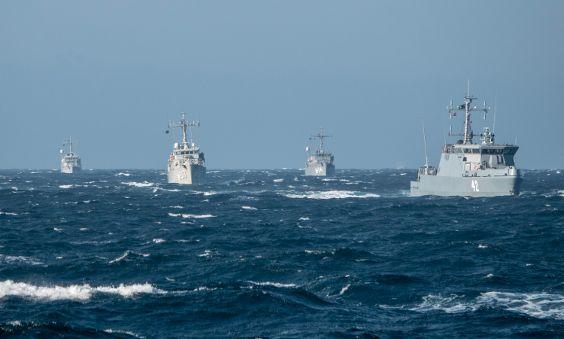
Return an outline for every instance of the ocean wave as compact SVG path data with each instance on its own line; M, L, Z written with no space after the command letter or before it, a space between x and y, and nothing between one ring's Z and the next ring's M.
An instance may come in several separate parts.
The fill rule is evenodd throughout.
M11 280L0 281L0 299L7 297L18 297L34 299L44 301L70 300L73 301L88 301L96 294L109 294L120 295L121 297L128 298L141 294L166 294L166 291L159 289L148 283L126 285L122 283L117 286L103 286L93 287L88 284L63 286L38 286L22 282L15 282Z
M44 264L40 261L36 259L30 257L22 256L15 256L0 254L0 263L11 264L21 264L38 265L42 265Z
M135 333L131 331L125 330L114 329L108 328L110 329L105 329L104 332L111 334L125 334L125 335L137 338L145 338L145 337Z
M342 295L350 288L351 284L347 284L340 290L339 295Z
M255 207L249 206L242 206L240 207L244 210L251 210L255 211L253 210L259 210Z
M293 283L285 283L273 282L265 281L267 282L263 282L247 281L253 285L258 286L269 286L279 288L295 288L299 287L295 284Z
M212 196L218 194L218 192L214 191L193 191L194 194L201 194L205 196Z
M216 217L215 215L207 214L198 215L194 214L187 214L177 213L179 214L173 213L168 213L169 216L174 217L178 217L196 219L210 218L214 218Z
M408 309L419 312L442 311L446 313L458 313L465 312L474 311L478 308L476 304L465 302L462 298L464 297L454 294L447 296L435 295L431 294L423 297L423 301L419 304Z
M114 259L109 261L108 263L111 264L119 262L127 258L131 255L137 256L148 257L151 255L149 254L145 254L143 253L139 254L135 252L128 250L127 250L120 256ZM155 240L157 239L153 239L153 241Z
M354 191L340 190L331 190L329 191L308 191L300 193L295 192L289 193L282 193L282 195L288 198L299 199L316 199L320 200L335 199L361 198L376 198L380 197L380 195L372 193Z
M539 293L518 293L492 291L482 293L472 301L465 301L463 296L453 294L448 296L434 295L430 295L424 296L422 303L408 309L419 312L440 311L447 313L452 313L473 312L480 309L491 308L522 314L532 317L542 319L551 319L564 320L564 295L559 294Z
M154 186L154 183L146 181L140 182L131 181L129 182L121 182L121 184L134 187L141 187L139 188L146 187L150 187Z
M476 299L477 304L498 308L527 315L535 318L546 319L548 318L553 319L564 320L564 295L559 294L539 293L516 293L491 291L483 293Z

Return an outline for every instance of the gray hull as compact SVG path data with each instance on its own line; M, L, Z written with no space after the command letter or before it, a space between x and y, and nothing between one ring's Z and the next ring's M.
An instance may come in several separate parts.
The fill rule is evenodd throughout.
M81 171L81 167L80 160L76 161L63 161L65 160L61 161L61 170L60 168L61 173L68 174L72 174Z
M305 171L305 175L308 176L334 176L335 174L335 166L331 164L316 164L314 165L306 166Z
M429 175L422 175L420 181L411 181L411 196L418 196L430 195L443 196L462 196L481 197L504 196L509 196L518 195L520 191L521 178L517 176L481 177L456 177Z
M82 171L81 170L81 167L73 166L62 166L61 169L61 173L67 174L71 174Z
M168 183L185 184L200 184L205 182L206 174L206 168L201 165L190 164L176 160L169 161L167 175L168 179Z

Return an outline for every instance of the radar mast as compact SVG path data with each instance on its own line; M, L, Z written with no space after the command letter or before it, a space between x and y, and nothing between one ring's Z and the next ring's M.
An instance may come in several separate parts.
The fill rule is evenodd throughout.
M452 99L447 107L450 118L451 118L457 115L457 112L464 112L464 130L463 134L453 134L452 132L448 132L450 136L459 135L463 136L463 144L472 144L474 135L471 126L471 113L475 111L480 111L484 113L484 119L490 108L486 104L484 100L482 108L477 108L479 107L471 104L474 102L472 101L478 99L470 94L470 85L468 80L467 88L467 92L464 98L464 103L460 105L454 106Z
M180 128L182 132L182 146L185 147L188 145L190 146L194 146L194 142L193 138L192 127L200 127L200 121L190 121L186 120L186 115L183 111L181 114L181 118L179 122L169 122L168 129L176 128ZM187 141L189 137L189 142ZM189 133L186 131L189 130Z
M310 140L319 140L319 148L317 149L317 153L323 153L325 152L324 147L324 139L329 137L333 137L330 135L324 134L324 130L322 126L319 133L311 135L309 139Z

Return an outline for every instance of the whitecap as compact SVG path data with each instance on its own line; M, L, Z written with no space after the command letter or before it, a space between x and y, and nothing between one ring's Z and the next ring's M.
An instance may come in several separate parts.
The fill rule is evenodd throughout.
M544 319L548 318L564 320L564 295L544 293L516 293L491 291L483 293L476 299L476 304L499 308L509 311L524 314L536 318Z
M69 189L73 187L73 185L72 184L69 184L65 185L59 185L58 187L62 189Z
M439 295L428 295L424 297L422 303L409 309L420 312L437 311L441 311L449 313L472 312L482 308L495 308L503 310L527 315L535 318L564 320L564 295L559 294L541 293L520 293L491 291L482 293L473 301L463 301L461 296L453 294L447 297L443 297Z
M194 292L200 292L205 291L207 292L217 290L217 288L212 288L205 286L201 286L196 288L195 289L191 291Z
M343 295L349 288L352 285L348 284L344 286L340 291L339 295Z
M479 244L478 247L479 249L483 249L488 248L488 245L483 244Z
M462 312L473 311L477 309L477 305L474 305L470 303L466 303L461 300L462 297L455 294L451 294L450 296L444 297L440 295L431 295L423 296L423 302L413 307L409 310L420 312L438 311L442 311L446 313L458 313Z
M311 219L308 217L301 217L297 220L304 221L308 221Z
M292 193L283 193L282 195L289 198L298 199L316 199L320 200L335 199L358 198L376 198L380 197L380 195L372 193L352 191L340 190L331 190L329 191L308 191L301 193L294 192Z
M110 329L105 329L104 332L111 334L126 334L126 335L134 337L143 339L145 337L135 333L131 331L123 330L116 330L109 328Z
M276 183L280 183L284 182L284 179L283 178L279 178L277 179L273 179L273 182Z
M121 184L134 187L141 187L139 188L146 187L151 187L155 184L154 183L146 181L140 182L130 181L132 182L121 182Z
M206 249L204 252L205 253L198 254L198 257L209 257L213 254L212 253L211 251Z
M259 210L255 207L249 206L242 206L240 207L244 210L251 210L255 211L253 210Z
M61 232L64 230L61 228L54 227L53 230L57 232Z
M215 215L207 214L198 215L194 214L187 214L177 213L179 214L172 213L168 213L169 216L174 217L181 217L186 219L188 218L195 219L212 218L216 217Z
M88 284L61 286L38 286L22 282L15 282L11 280L0 281L0 299L7 297L19 297L35 299L47 301L63 300L84 301L90 300L92 296L99 293L108 294L115 294L127 298L132 297L138 294L165 294L166 291L161 290L148 283L126 285L122 283L117 286L103 286L93 287Z
M290 283L285 283L271 282L267 281L265 282L261 282L249 281L249 283L250 283L257 286L270 286L280 288L296 288L297 286L296 284Z
M135 255L139 256L148 257L151 255L149 254L145 254L143 253L139 254L135 252L128 250L126 250L122 255L110 261L109 260L109 264L113 264L114 263L119 262L125 259L130 255Z
M9 212L0 211L0 215L15 216L19 215L17 213Z
M131 175L132 174L124 172L120 172L115 175L117 176L123 176L127 177Z
M16 264L20 263L34 265L41 265L44 264L40 261L36 259L30 257L22 256L15 256L0 254L0 263L12 264Z
M153 241L152 242L157 244L165 242L165 240L161 238L155 238L151 240Z

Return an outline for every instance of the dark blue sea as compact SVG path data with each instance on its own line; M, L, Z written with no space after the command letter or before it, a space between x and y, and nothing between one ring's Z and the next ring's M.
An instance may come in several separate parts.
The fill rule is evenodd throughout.
M210 171L207 185L188 187L167 184L163 170L95 170L69 176L52 171L0 171L0 336L49 337L337 337L447 337L564 336L564 173L557 171L525 171L520 197L479 198L409 197L407 190L416 173L412 170L342 170L332 179L306 178L297 170Z

